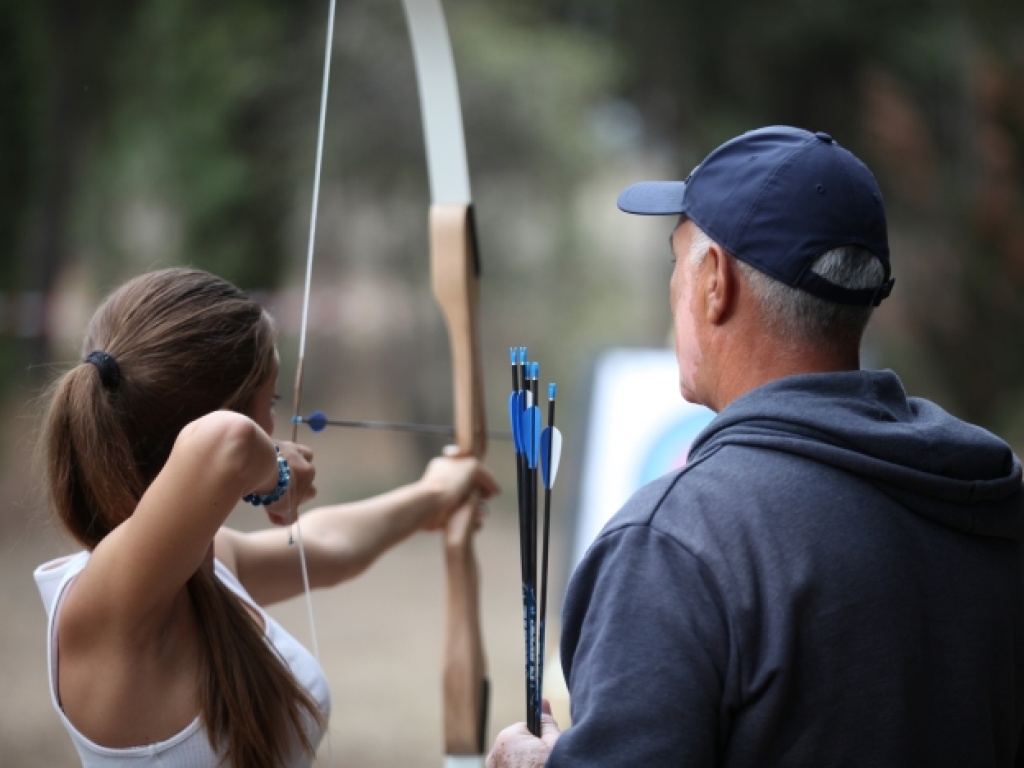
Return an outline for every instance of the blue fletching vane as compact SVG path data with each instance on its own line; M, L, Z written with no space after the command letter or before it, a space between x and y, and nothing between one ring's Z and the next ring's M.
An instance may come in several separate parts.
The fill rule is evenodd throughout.
M542 419L540 409L535 406L531 406L523 411L521 418L521 430L525 453L527 458L529 468L535 469L537 465L540 443Z
M522 413L533 405L532 393L527 390L521 390L517 393L518 399L519 418L522 419Z
M522 391L517 391L510 394L508 407L512 434L516 454L522 454L524 450L521 431L521 424L520 419L522 411Z
M559 466L562 447L562 436L560 430L556 427L549 427L544 429L540 440L541 458L541 465L544 487L548 489L553 488Z
M314 432L319 432L324 430L327 425L327 417L322 411L314 411L305 421Z
M523 390L518 393L518 401L520 432L520 438L523 448L525 454L527 450L527 436L524 430L523 423L523 414L531 405L530 392Z

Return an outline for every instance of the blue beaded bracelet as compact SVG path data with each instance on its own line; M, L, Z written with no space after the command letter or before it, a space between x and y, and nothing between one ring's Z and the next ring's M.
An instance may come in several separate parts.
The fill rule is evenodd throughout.
M273 503L279 500L285 493L290 483L291 475L290 469L286 460L280 453L279 447L275 445L275 450L277 451L278 481L274 490L267 494L262 495L256 493L248 494L242 497L243 501L255 506L265 506Z

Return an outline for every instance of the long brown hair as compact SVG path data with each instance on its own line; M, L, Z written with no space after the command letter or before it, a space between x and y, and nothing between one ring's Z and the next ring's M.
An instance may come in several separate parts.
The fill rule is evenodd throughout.
M122 285L99 306L86 331L82 355L99 350L115 359L118 376L98 365L78 364L52 386L43 435L51 503L63 526L89 550L132 514L145 490L164 466L179 431L190 422L217 409L246 410L255 391L273 375L275 330L271 319L254 300L228 282L198 269L176 268L147 273ZM322 728L325 716L264 639L256 622L221 581L200 568L186 585L203 633L203 657L196 691L201 717L211 744L236 766L278 766L295 744L314 752L304 726L310 717Z

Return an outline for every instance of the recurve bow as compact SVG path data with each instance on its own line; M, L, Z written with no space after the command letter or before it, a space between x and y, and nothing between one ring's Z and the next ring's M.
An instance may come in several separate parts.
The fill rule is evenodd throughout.
M482 457L487 444L482 372L479 351L479 264L459 95L451 47L440 0L403 0L412 42L424 130L431 196L429 223L432 287L448 328L453 372L455 441L461 454ZM480 621L478 567L473 549L476 501L472 500L452 516L444 536L446 572L446 613L443 674L445 768L483 768L489 691Z
M429 222L432 286L448 329L453 373L455 442L461 455L484 456L487 436L479 351L479 268L460 103L449 37L440 0L403 0L412 41L423 121L431 195ZM478 569L473 548L477 500L471 500L452 516L445 532L446 600L443 682L445 768L483 768L489 691L480 622ZM319 185L336 0L331 0L327 39L301 333L295 385L293 425L297 425L301 398L301 386L319 192ZM293 527L297 535L314 648L316 637L299 522Z

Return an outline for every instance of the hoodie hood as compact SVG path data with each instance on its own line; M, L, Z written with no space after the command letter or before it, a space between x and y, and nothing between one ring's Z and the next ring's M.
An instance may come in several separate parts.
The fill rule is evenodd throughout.
M793 376L773 381L735 400L699 435L691 447L689 463L726 445L748 445L796 454L848 471L874 484L915 513L962 532L1018 540L1024 537L1024 500L1021 463L1004 441L984 429L953 417L929 400L908 398L898 377L892 371L854 371Z

